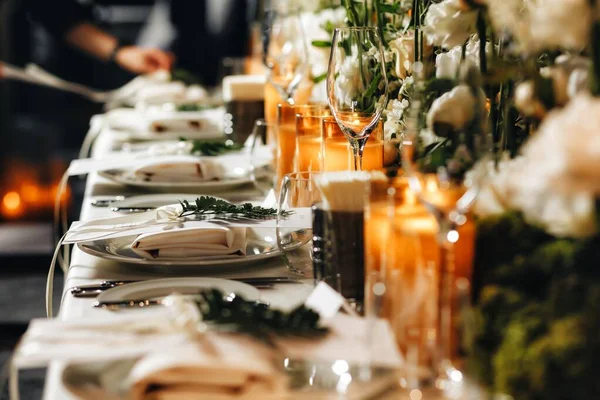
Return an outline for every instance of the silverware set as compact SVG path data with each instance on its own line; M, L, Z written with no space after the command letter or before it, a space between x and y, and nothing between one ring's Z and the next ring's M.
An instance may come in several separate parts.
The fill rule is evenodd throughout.
M109 280L96 284L83 285L72 287L69 292L75 297L80 298L93 298L97 296L101 293L109 289L119 286L125 285L130 283L139 282L139 280ZM259 289L271 289L276 284L290 284L301 283L297 280L290 277L253 277L249 278L232 278L231 280L242 282L253 286ZM143 299L135 302L147 301Z
M116 311L131 308L141 308L159 305L164 305L164 297L161 298L150 299L128 300L104 301L98 301L94 302L94 307L99 308L107 309L112 311ZM200 295L186 295L185 297L193 300L196 299L200 299ZM268 305L270 303L258 300L254 303Z

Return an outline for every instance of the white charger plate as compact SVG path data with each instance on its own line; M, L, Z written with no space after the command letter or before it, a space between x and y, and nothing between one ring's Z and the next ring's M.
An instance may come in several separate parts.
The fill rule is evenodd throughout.
M122 301L144 299L151 299L160 297L164 297L176 292L183 295L193 295L197 294L204 289L217 289L226 294L233 293L244 298L246 301L257 301L260 297L260 292L254 287L245 283L236 281L216 278L200 277L187 277L183 278L176 278L154 279L137 282L115 287L103 292L95 299L100 302L111 301Z
M242 256L237 255L225 256L209 256L196 258L174 259L145 259L132 251L131 246L137 235L114 238L100 239L84 243L78 243L77 246L85 253L98 257L118 262L164 268L164 267L209 268L219 267L219 269L228 267L237 268L245 264L251 264L281 255L276 242L276 233L274 229L253 229L249 228L247 234L247 240L246 255Z

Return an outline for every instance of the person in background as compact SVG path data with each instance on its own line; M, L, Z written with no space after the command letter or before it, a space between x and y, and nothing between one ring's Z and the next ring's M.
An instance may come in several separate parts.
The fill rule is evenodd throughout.
M105 32L88 21L92 21L91 9L89 5L85 6L74 0L23 0L30 18L44 27L55 38L64 40L69 44L105 62L114 62L124 69L136 74L150 73L159 70L170 70L175 59L172 54L156 48L144 48L127 44L121 41L116 37Z

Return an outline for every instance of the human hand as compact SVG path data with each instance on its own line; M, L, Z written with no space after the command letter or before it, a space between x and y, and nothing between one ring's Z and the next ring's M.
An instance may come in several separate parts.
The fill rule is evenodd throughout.
M158 70L170 70L174 60L174 54L155 48L145 48L134 46L125 46L118 50L114 59L121 67L137 74L141 74L154 72Z

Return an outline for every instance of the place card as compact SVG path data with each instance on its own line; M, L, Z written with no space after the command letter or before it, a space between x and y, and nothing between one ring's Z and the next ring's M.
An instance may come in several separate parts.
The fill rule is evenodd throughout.
M341 308L342 308L351 315L358 316L358 315L352 308L344 297L325 282L320 281L308 297L304 303L306 307L310 308L319 314L321 317L326 319L335 316Z

